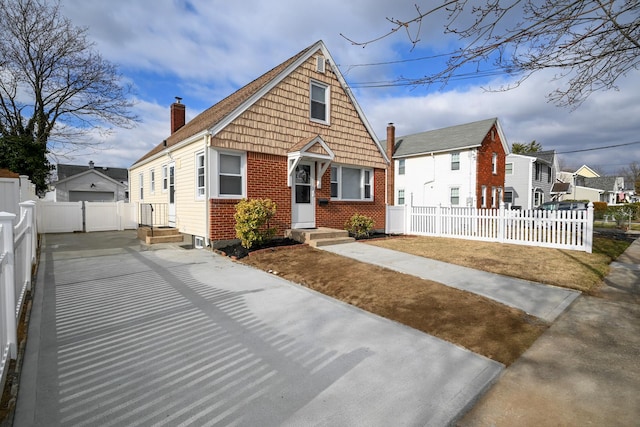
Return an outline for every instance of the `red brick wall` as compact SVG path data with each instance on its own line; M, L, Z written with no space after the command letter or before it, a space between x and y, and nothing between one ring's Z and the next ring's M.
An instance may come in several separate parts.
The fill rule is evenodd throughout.
M477 186L476 190L477 204L478 208L482 207L482 186L486 186L489 199L491 196L491 187L501 187L504 191L506 153L505 152L499 134L494 126L484 140L478 152L477 165ZM492 161L493 153L497 153L497 174L493 174ZM486 205L490 207L490 200L487 200ZM494 137L492 140L492 133Z
M247 195L249 199L260 198L269 198L275 202L277 207L276 217L273 224L277 229L277 235L282 236L291 224L291 189L287 184L287 157L247 152ZM385 172L381 169L374 169L374 202L352 202L332 201L326 206L318 206L317 199L322 198L330 199L330 169L328 169L322 178L322 188L316 190L316 226L343 229L346 222L355 212L372 217L375 222L374 229L385 229ZM210 199L210 239L215 241L235 239L235 222L234 217L235 207L239 200L233 199Z

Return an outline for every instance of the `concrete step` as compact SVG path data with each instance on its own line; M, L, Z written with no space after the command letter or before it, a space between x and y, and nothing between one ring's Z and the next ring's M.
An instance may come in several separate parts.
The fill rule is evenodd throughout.
M146 244L168 243L183 242L184 238L182 234L164 235L159 236L154 233L153 237L147 235L145 240Z
M311 241L326 239L333 239L348 238L349 234L346 230L341 230L325 228L319 228L317 229L292 229L286 231L285 236L302 243L306 243L310 244Z
M346 243L350 243L355 241L355 239L351 237L336 237L334 238L328 238L314 239L307 242L308 245L314 247L319 247L333 245Z

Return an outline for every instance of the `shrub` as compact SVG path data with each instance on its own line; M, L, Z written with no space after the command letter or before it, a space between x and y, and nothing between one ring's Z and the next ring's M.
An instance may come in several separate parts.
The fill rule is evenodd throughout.
M254 246L263 244L269 240L274 236L276 231L275 227L269 227L269 221L275 216L276 210L276 203L269 199L254 199L250 200L244 199L236 205L236 211L234 215L236 223L235 227L236 235L241 241L242 246L248 249Z
M596 201L597 202L593 202L594 212L594 218L597 219L603 219L603 216L607 213L608 205L606 202L602 202Z
M622 227L630 221L636 218L638 214L638 206L637 202L632 204L628 204L615 206L609 206L607 210L606 214L612 217L616 222L617 226Z
M374 225L373 219L364 215L358 214L360 213L355 213L345 224L345 229L355 236L356 238L368 236Z

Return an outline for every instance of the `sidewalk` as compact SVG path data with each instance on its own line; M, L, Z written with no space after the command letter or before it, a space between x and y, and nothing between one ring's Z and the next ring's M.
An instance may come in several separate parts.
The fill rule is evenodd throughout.
M640 418L640 240L638 238L611 266L611 271L605 279L605 284L597 296L581 296L534 344L521 358L508 368L500 379L469 413L457 424L462 427L527 425L546 426L637 426Z
M520 309L530 314L549 322L554 321L581 293L566 289L481 271L375 246L361 243L349 243L318 248L340 255L344 256L429 280L474 293L494 300L506 305Z

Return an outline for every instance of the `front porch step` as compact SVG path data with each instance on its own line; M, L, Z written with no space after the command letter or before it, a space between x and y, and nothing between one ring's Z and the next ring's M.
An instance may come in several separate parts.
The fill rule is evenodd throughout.
M137 231L138 240L142 240L149 245L159 243L172 243L183 242L184 236L180 233L178 229L170 227L153 228L153 230L149 227L139 227Z
M285 231L285 237L290 238L301 243L305 243L313 247L324 246L352 242L356 239L349 237L347 230L342 230L326 228L318 228L316 229L293 229Z

